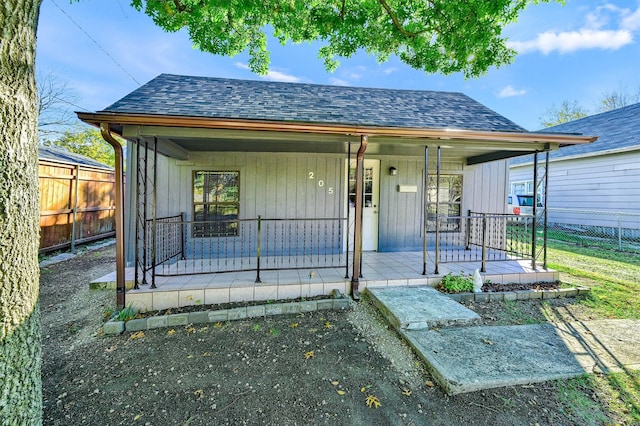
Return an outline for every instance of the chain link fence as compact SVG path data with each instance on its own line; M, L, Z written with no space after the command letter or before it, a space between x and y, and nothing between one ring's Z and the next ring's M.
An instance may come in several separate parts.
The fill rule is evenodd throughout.
M566 242L578 245L623 251L634 253L640 253L640 213L631 213L611 211L581 210L557 208L548 208L547 216L548 222L548 240Z

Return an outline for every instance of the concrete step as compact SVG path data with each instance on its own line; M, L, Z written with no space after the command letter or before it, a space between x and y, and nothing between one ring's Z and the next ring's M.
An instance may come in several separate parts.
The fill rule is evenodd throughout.
M481 319L479 315L431 287L399 287L377 288L366 288L373 302L380 311L397 330L418 330L459 326L472 326L481 324Z
M433 376L448 394L457 394L499 387L541 382L576 377L586 373L576 358L577 354L586 352L584 346L576 353L571 352L552 324L535 324L533 325L464 327L439 330L406 330L401 333L427 365Z

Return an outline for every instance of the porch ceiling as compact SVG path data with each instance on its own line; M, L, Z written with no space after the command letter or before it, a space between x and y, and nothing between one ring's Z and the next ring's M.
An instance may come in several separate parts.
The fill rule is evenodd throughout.
M116 115L101 113L78 113L79 117L86 122L97 125L106 122L110 123L112 130L129 140L158 138L158 152L166 155L185 160L195 153L205 151L274 152L290 152L336 154L346 155L350 145L359 144L361 134L369 137L367 156L408 156L423 157L425 145L433 148L441 146L442 161L462 161L468 164L474 164L528 154L537 151L553 150L560 146L587 143L596 139L591 137L561 134L529 133L444 129L398 128L345 125L329 125L320 123L284 122L268 122L251 120L223 119L204 119L191 117L124 115Z
M351 143L351 149L354 153L360 141L360 134L332 134L297 132L212 129L172 128L157 126L125 126L123 136L128 139L139 137L148 139L158 137L158 150L163 154L185 160L195 153L206 151L265 152L289 152L334 154L347 155ZM424 156L424 146L435 148L440 145L443 161L462 161L472 164L528 154L532 152L558 148L559 143L552 144L543 142L528 143L485 140L475 140L458 137L448 138L370 136L367 152L367 156L409 156L420 157Z

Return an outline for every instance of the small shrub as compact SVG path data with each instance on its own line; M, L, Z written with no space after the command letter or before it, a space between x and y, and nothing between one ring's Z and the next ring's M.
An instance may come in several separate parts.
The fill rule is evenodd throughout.
M122 309L116 310L115 311L108 307L105 311L105 317L109 311L111 313L108 319L116 321L122 321L126 322L133 319L137 317L137 309L136 311L131 304Z
M473 280L471 276L455 275L449 272L442 280L438 286L438 289L444 292L448 293L473 292Z

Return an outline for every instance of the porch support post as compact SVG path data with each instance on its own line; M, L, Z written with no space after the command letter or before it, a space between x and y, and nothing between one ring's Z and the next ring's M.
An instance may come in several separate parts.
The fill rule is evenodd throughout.
M547 266L547 254L548 232L548 210L547 208L548 204L547 200L548 192L549 168L549 153L547 150L545 153L545 167L544 190L544 196L543 211L544 217L543 240L543 249L544 253L543 258L543 266L546 270ZM534 204L537 204L537 193L534 199Z
M108 123L101 123L100 126L102 137L113 147L115 155L115 178L116 184L115 193L115 215L116 237L116 299L117 305L121 308L125 308L125 294L126 290L125 283L124 242L124 210L123 165L123 152L122 145L110 134L110 128Z
M427 261L427 228L428 206L427 202L428 198L428 146L425 146L424 163L423 190L423 254L423 270L422 275L426 275Z
M532 236L531 254L532 258L532 269L535 270L537 269L536 263L537 239L537 200L538 178L538 150L534 154L533 186L534 191L533 198L534 198L533 207Z
M143 187L143 219L142 223L143 235L143 270L142 284L144 285L148 284L147 279L148 251L149 236L148 234L149 228L147 224L148 212L147 213L148 201L148 162L148 142L146 138L144 140L144 147L145 149L144 156Z
M353 271L351 283L352 285L352 296L355 300L359 300L359 277L361 276L362 240L362 223L363 201L362 192L363 194L363 159L368 143L368 135L361 135L361 144L356 156L355 195L354 232L354 244Z
M152 231L151 266L152 267L151 274L152 280L150 288L154 289L156 288L155 281L155 277L157 241L157 231L156 227L157 225L156 221L157 217L157 137L154 137L154 148L153 171L153 179L152 186L153 194L152 199L153 203L152 212L153 215L152 220Z
M346 225L345 227L346 239L345 256L346 254L345 267L345 274L344 278L347 279L349 278L349 237L350 231L349 229L350 225L350 221L349 186L350 180L349 178L351 154L351 144L349 141L348 145L347 172L346 187L347 193L346 206L347 204L346 213Z
M437 152L436 182L436 194L435 217L435 268L434 273L439 275L439 261L440 229L439 206L440 185L441 163L441 147L438 145Z
M140 250L139 243L141 230L140 221L140 170L139 172L141 155L140 150L141 143L138 137L134 146L130 146L128 150L135 149L136 151L136 156L135 173L130 173L130 177L135 175L136 178L135 185L136 190L135 195L135 241L134 250L135 254L134 263L134 289L139 289L139 270L141 265L140 256ZM129 188L133 188L133 182L129 182ZM144 276L144 264L141 269Z

